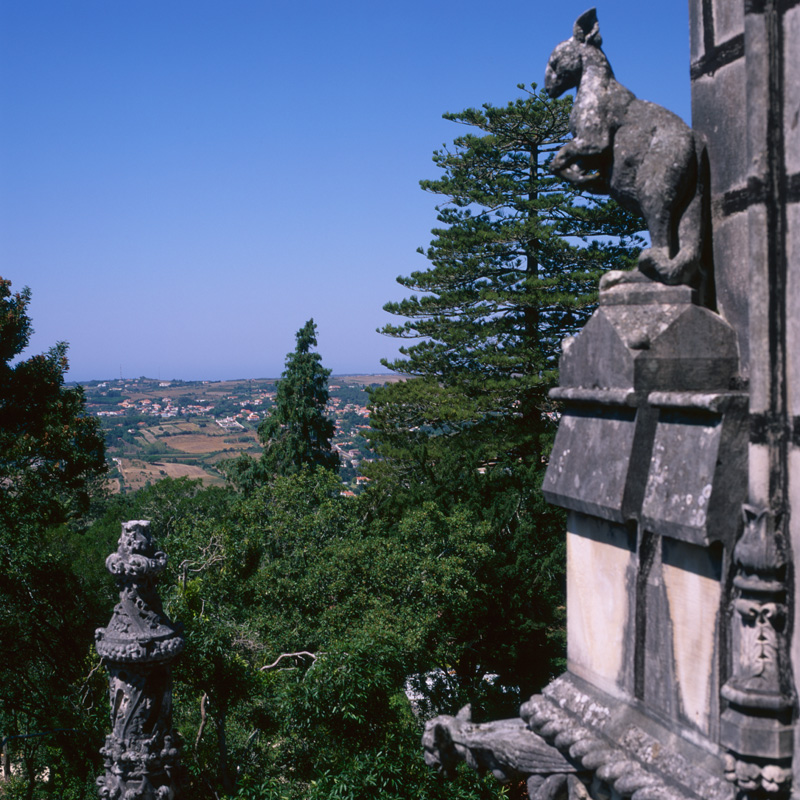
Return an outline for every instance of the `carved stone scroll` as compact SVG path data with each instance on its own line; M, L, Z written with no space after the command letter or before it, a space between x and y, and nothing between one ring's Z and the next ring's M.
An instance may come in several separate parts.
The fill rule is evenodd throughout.
M154 548L147 520L123 523L117 551L107 558L106 567L117 580L120 600L107 627L96 630L96 649L108 668L112 731L101 750L106 773L97 779L100 798L104 800L175 800L178 796L179 753L172 722L171 662L184 646L181 628L166 619L155 585L166 564L166 555Z

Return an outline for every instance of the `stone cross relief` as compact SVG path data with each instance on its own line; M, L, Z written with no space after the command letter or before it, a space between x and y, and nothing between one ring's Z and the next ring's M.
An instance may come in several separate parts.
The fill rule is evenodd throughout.
M570 118L570 128L573 138L562 147L553 159L551 167L554 173L592 193L609 195L625 208L644 217L651 239L651 247L642 251L639 260L639 271L652 280L671 285L681 284L698 285L702 279L703 226L705 186L705 152L692 130L676 115L661 106L641 100L618 82L603 51L596 10L591 9L580 16L574 24L573 36L557 46L551 54L546 70L545 89L553 99L573 88L577 90ZM605 276L600 288L631 278L628 273L613 272Z

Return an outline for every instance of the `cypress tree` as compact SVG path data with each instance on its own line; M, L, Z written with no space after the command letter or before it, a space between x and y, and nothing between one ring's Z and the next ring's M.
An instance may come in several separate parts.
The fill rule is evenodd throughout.
M288 475L298 472L305 465L312 469L323 467L334 470L338 469L338 455L330 448L335 424L324 415L328 397L327 382L331 371L322 367L320 354L310 349L317 346L315 322L311 319L296 333L296 349L287 355L285 368L277 387L276 405L259 426L259 437L264 446L262 462L270 474Z

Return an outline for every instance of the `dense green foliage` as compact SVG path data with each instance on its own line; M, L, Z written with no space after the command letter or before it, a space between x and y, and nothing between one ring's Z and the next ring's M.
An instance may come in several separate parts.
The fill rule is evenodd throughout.
M641 242L635 234L644 225L612 201L601 201L580 195L574 186L550 174L548 160L567 138L571 100L552 100L534 88L525 96L503 107L485 106L444 117L471 128L448 148L434 152L433 161L444 173L439 179L420 182L423 189L446 198L438 208L440 224L425 255L431 267L397 280L416 294L406 300L386 304L385 310L407 319L399 324L385 326L382 333L417 343L401 348L402 358L383 363L394 370L420 379L377 389L372 396L373 440L383 454L406 469L434 471L444 452L469 452L482 465L511 470L521 461L538 464L547 450L552 425L544 413L549 407L546 393L554 385L561 339L581 328L595 306L597 282L603 270L634 266Z
M549 173L548 160L567 138L570 100L552 100L534 88L504 108L487 105L444 117L471 129L432 157L443 173L439 179L421 181L422 189L444 197L432 242L424 253L431 266L397 281L417 294L403 301L388 303L384 309L406 320L383 328L382 333L415 343L401 347L402 357L384 364L412 378L376 389L371 393L371 443L383 458L369 471L380 491L381 514L402 516L405 508L429 499L446 509L457 503L467 506L488 525L494 560L481 581L498 589L472 621L474 636L469 659L454 665L461 681L472 682L477 674L494 673L527 691L538 686L560 666L562 631L563 517L541 501L539 489L555 429L556 408L547 397L554 383L561 339L579 329L595 306L597 280L604 270L635 265L642 223L612 202L581 196L574 187Z
M187 652L176 663L176 723L184 741L184 760L189 772L188 796L211 799L214 791L252 800L384 797L475 800L502 797L501 786L468 773L463 786L455 791L426 768L420 754L421 719L413 714L404 690L409 677L459 658L471 610L487 591L480 584L480 566L493 556L486 544L487 527L465 510L444 514L433 503L414 510L396 530L371 517L364 498L342 497L339 477L327 470L304 468L297 474L277 477L248 495L201 487L196 482L164 480L133 495L115 498L93 529L99 540L107 540L122 518L149 518L159 544L171 558L161 591L167 613L186 624ZM452 710L464 697L451 697L440 684L437 706Z
M28 345L32 331L31 322L26 312L30 297L28 288L12 295L9 281L0 278L0 523L7 524L22 519L46 524L78 517L88 509L90 490L98 476L104 471L104 450L97 419L84 414L84 394L80 387L68 388L64 387L64 375L67 369L66 344L58 343L45 353L11 363Z
M331 451L331 440L334 430L333 424L325 415L325 408L328 398L327 382L331 371L322 367L320 354L311 351L317 344L315 323L310 319L296 334L296 349L287 356L285 369L277 386L277 394L274 408L259 426L259 436L264 446L264 465L271 474L283 475L296 473L304 466L334 469L338 466L338 457Z
M10 365L28 342L27 290L15 295L0 281L0 683L0 736L19 775L0 783L0 798L91 797L107 715L105 674L92 646L92 630L108 621L115 591L102 566L126 519L149 519L157 542L170 556L161 591L167 614L186 627L186 653L175 662L175 723L182 738L187 798L246 800L487 799L525 797L524 786L503 787L466 769L462 780L447 784L425 767L419 743L424 718L472 704L475 720L515 715L519 702L563 667L563 517L544 503L539 490L554 425L547 393L554 380L559 341L588 317L599 272L635 261L634 221L612 204L585 200L547 174L546 161L565 136L568 104L531 93L501 109L487 106L447 117L475 129L433 156L445 175L422 188L446 197L427 257L432 267L399 280L421 295L386 307L407 321L384 329L388 335L419 340L388 365L414 377L371 392L371 441L383 458L372 466L372 483L359 497L345 496L331 444L333 425L325 416L329 371L321 365L313 319L298 332L269 415L258 428L264 454L231 462L226 488L204 488L197 482L167 479L132 494L104 499L91 489L102 472L103 448L95 421L85 417L82 392L63 387L64 347Z
M32 792L36 773L47 767L51 774L50 787L57 790L67 773L78 786L92 780L98 758L87 745L98 728L98 717L88 712L82 700L90 685L90 653L93 629L90 613L106 600L106 593L92 580L95 570L81 571L73 561L82 543L78 523L89 508L92 489L96 491L105 469L103 443L96 420L85 415L82 389L65 387L66 345L57 344L46 353L13 361L26 349L32 331L27 309L31 293L26 289L12 294L9 281L0 279L0 740L17 754L18 778L24 792Z

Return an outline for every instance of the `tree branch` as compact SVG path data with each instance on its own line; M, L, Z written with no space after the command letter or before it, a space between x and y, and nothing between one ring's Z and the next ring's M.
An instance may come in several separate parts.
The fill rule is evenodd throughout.
M317 660L317 655L306 651L297 651L299 652L287 653L283 653L271 664L263 666L258 671L267 671L276 668L282 659L287 658L311 658L313 662Z

